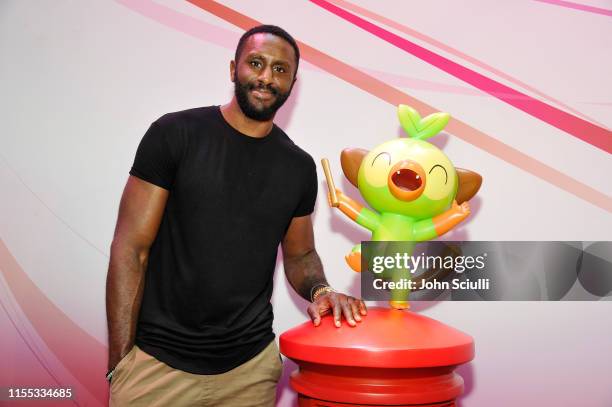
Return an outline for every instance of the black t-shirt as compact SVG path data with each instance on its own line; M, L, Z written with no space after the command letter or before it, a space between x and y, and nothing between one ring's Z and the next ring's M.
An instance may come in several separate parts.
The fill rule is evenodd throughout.
M270 301L278 246L293 218L310 214L313 210L317 192L316 168L312 158L293 143L277 125L263 138L250 137L237 131L225 121L217 105L166 114L152 124L140 142L130 174L170 191L168 200L158 233L149 253L143 297L136 333L136 343L141 349L174 368L197 374L216 374L228 371L250 359L266 347L275 336L272 330L273 312Z

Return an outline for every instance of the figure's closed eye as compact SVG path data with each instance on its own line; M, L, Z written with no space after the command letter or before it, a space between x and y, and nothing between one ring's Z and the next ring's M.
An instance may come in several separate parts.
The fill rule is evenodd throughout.
M391 161L392 161L391 155L387 152L380 152L373 160L371 166L374 166L375 163L377 159L378 159L382 156L387 156L388 164L389 165L391 165Z
M434 169L438 168L444 171L445 177L445 182L444 184L446 185L448 181L448 175L447 171L442 165L438 164L436 164L430 169L429 174L431 174Z

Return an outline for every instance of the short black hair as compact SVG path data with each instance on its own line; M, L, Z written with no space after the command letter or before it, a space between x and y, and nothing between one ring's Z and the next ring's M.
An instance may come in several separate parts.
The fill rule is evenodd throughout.
M260 25L252 28L245 32L241 37L236 48L234 60L237 64L242 52L247 39L251 36L258 33L268 33L281 38L288 42L292 47L294 49L296 66L294 74L295 75L299 66L300 54L299 48L294 38L282 28L274 25Z

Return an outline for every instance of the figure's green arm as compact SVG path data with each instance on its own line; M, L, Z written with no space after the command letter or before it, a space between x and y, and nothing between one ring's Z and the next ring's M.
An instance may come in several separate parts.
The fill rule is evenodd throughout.
M369 209L363 206L356 220L357 223L373 232L379 227L380 221L380 215Z
M380 223L380 215L373 211L361 205L360 204L341 192L340 190L336 190L336 194L339 202L338 208L346 215L357 223L373 232L377 229Z
M414 240L419 242L433 239L439 236L436 232L434 223L433 218L428 218L430 219L426 219L416 222L413 226L413 234Z
M425 219L415 223L413 227L414 239L417 241L426 241L440 236L448 232L467 217L470 212L469 206L466 201L459 206L455 201L450 209L443 213L433 218Z

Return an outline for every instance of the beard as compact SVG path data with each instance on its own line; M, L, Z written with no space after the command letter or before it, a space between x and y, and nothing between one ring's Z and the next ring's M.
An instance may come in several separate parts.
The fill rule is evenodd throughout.
M280 92L277 88L271 85L259 85L255 83L241 82L238 79L237 74L234 74L234 80L235 88L234 90L235 96L239 106L244 114L251 119L258 121L268 121L272 119L277 111L287 100L291 92L292 86L287 93ZM271 93L274 98L272 104L268 106L263 106L259 107L250 102L248 95L249 92L256 89L263 90Z

